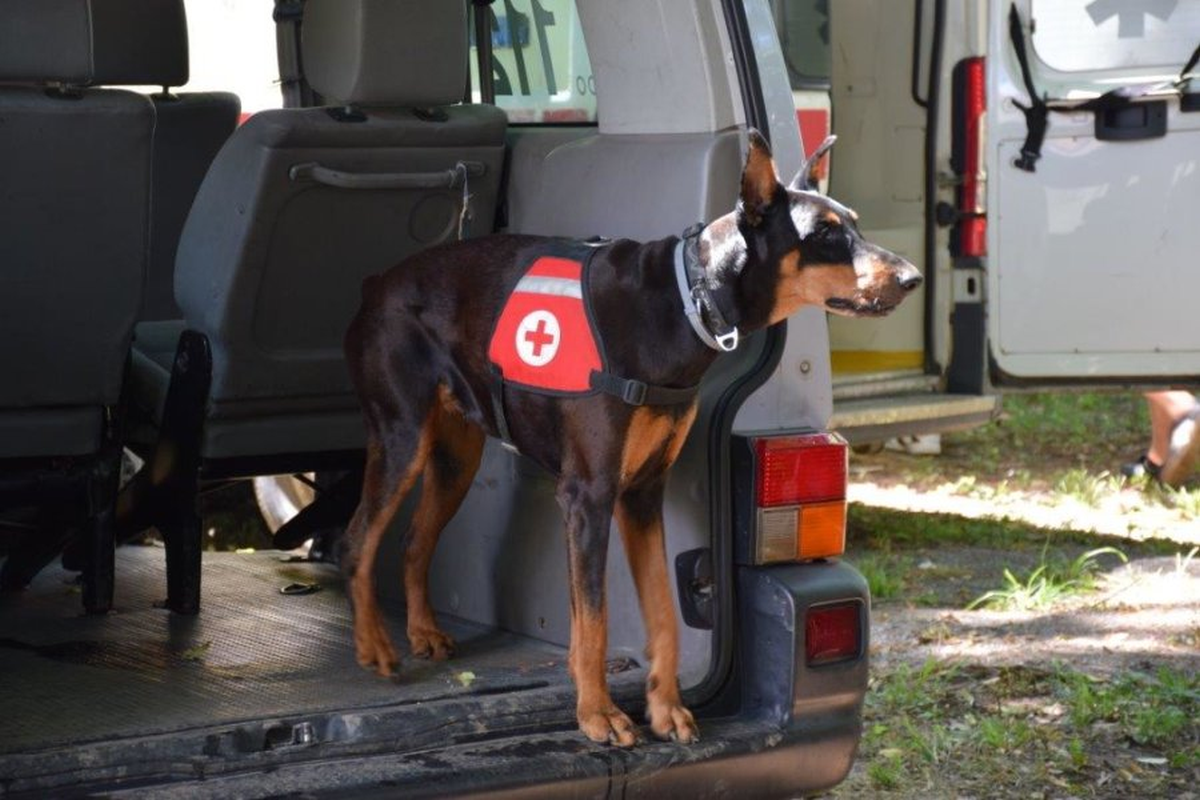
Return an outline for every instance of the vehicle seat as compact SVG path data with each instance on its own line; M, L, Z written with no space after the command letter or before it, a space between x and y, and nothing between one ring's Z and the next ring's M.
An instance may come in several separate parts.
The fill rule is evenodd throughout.
M457 164L468 165L472 234L490 233L503 161L507 117L493 106L461 104L467 83L467 25L465 3L416 0L311 0L305 5L302 46L307 80L331 106L259 112L234 132L209 169L183 229L175 266L175 296L185 320L140 325L135 346L136 397L160 420L179 331L186 327L208 338L214 359L202 450L204 459L359 449L365 444L361 417L342 354L342 336L361 301L362 279L387 269L418 250L456 236L463 193Z
M182 2L121 2L10 0L0 6L0 210L0 458L93 454L100 448L105 408L117 405L146 268L154 107L146 97L130 91L94 88L106 84L173 84L187 73L182 48L170 45L170 37L183 28Z
M143 300L139 320L175 320L182 316L174 298L174 268L177 249L182 229L199 187L218 151L236 128L241 110L240 100L235 94L223 92L182 93L170 91L171 86L164 86L162 92L151 95L156 114L154 145L149 263ZM183 56L186 67L188 56L186 30L180 43L185 47ZM181 79L186 82L188 78L186 71Z
M112 521L121 450L118 436L122 385L146 270L155 112L151 100L132 91L96 88L103 85L178 84L186 73L185 47L174 42L185 29L182 0L7 0L0 7L0 509L30 508L38 514L37 530L24 536L4 564L0 582L6 589L23 587L80 527L86 532L83 599L88 611L103 612L111 606L114 532Z

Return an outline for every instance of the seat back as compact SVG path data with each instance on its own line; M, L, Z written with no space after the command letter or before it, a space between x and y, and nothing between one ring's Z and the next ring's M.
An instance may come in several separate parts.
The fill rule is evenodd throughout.
M491 231L502 163L506 122L503 112L489 106L453 105L463 97L467 79L467 31L465 3L416 0L308 0L305 7L303 51L307 77L314 89L333 104L327 108L269 110L255 115L235 132L209 169L183 230L176 265L176 296L188 326L209 336L215 356L210 408L211 417L247 417L353 409L356 405L342 353L343 334L360 303L363 278L388 269L417 250L456 237L463 188L449 179L460 162L473 164L468 182L475 234ZM344 447L361 446L361 435Z
M104 84L174 84L185 69L169 39L185 35L182 0L6 0L0 4L0 222L0 410L97 407L117 403L134 320L140 303L147 257L147 230L154 110L149 99L133 92L95 88Z
M181 314L174 298L174 265L181 232L200 185L217 153L236 128L241 109L240 99L235 95L225 92L181 93L165 91L151 96L155 108L156 124L154 139L150 223L150 249L144 296L139 320L163 320L180 318Z

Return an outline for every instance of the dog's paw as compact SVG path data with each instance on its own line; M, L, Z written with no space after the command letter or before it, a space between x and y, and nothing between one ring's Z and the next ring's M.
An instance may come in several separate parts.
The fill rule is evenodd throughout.
M429 628L409 628L407 634L410 644L412 655L418 658L442 661L447 659L454 654L454 642L449 636L436 627Z
M379 623L356 625L355 634L356 657L359 664L368 670L372 670L382 677L389 678L393 676L399 663L399 659L387 633Z
M678 702L667 702L648 697L647 717L649 717L651 730L658 739L677 741L684 744L691 744L699 741L698 727L691 712Z
M612 744L621 747L632 747L641 740L638 730L630 718L614 706L610 706L606 709L589 712L579 711L578 716L580 730L590 739L595 742Z

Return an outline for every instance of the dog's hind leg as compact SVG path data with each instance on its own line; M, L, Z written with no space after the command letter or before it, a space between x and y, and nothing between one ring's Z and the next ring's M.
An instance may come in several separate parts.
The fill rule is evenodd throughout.
M379 545L399 507L424 468L430 451L432 424L438 412L436 405L437 381L429 374L422 380L422 367L429 367L416 357L428 354L429 344L422 331L414 327L402 335L388 335L376 319L362 315L354 321L347 336L347 362L363 403L367 432L367 444L362 497L342 540L342 570L347 577L354 618L354 634L357 662L387 678L399 663L376 599L374 568Z
M453 653L453 640L437 627L429 600L428 585L429 566L441 531L457 511L468 491L479 466L486 436L481 428L464 417L449 390L444 385L439 388L439 399L431 426L431 443L425 468L421 498L415 513L405 549L404 576L407 607L407 634L413 655L422 658L445 659Z

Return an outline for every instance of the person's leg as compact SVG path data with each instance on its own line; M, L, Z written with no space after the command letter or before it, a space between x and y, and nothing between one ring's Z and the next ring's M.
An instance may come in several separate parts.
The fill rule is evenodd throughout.
M1160 469L1159 476L1164 483L1176 485L1182 482L1189 474L1200 451L1200 432L1197 421L1197 400L1190 392L1177 390L1145 393L1151 420L1151 443L1146 455L1147 461Z

